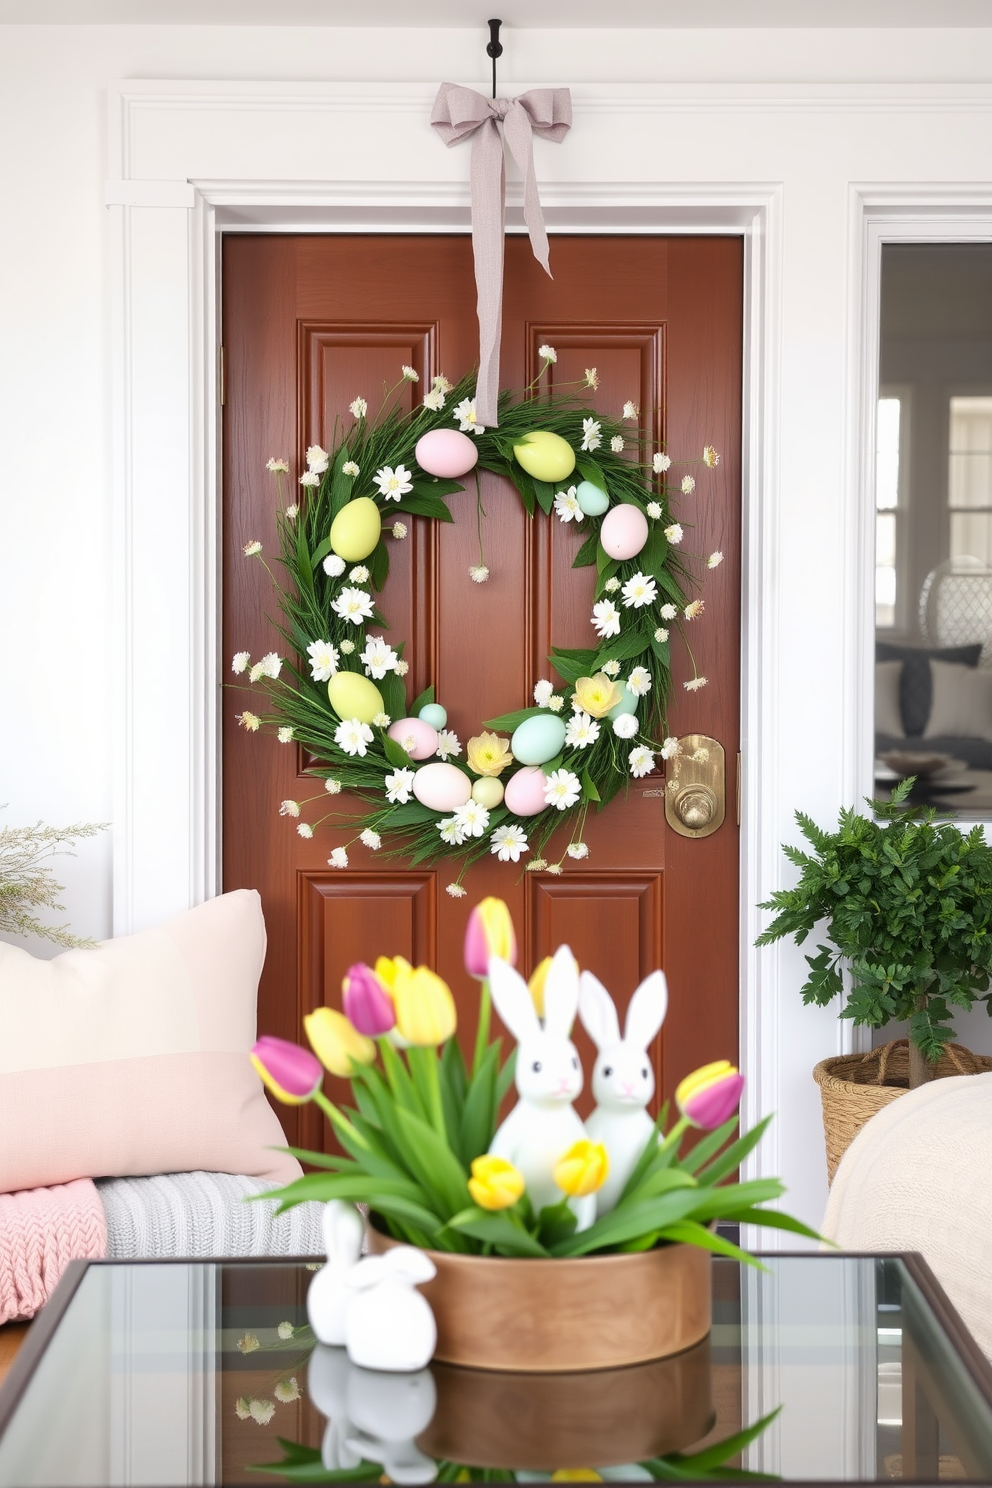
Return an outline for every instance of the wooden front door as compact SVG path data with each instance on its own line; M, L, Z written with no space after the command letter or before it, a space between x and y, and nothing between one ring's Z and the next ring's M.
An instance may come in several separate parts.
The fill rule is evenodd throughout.
M680 684L693 673L683 648L674 645L670 733L708 733L724 744L728 762L726 822L711 838L690 841L666 828L662 775L635 780L585 830L591 855L554 873L488 859L470 869L463 900L447 896L457 867L410 868L354 846L346 871L328 866L329 851L350 837L327 824L308 842L278 812L279 802L318 793L298 748L238 729L234 716L251 702L232 688L224 703L224 886L259 888L270 942L259 998L258 1031L299 1041L304 1014L324 1002L339 1006L342 972L353 962L392 953L435 967L456 992L461 1028L471 1031L477 992L462 970L462 942L468 911L485 894L502 896L513 911L525 972L563 940L623 1003L648 970L665 967L671 1007L655 1053L659 1092L669 1096L681 1075L712 1059L738 1056L738 831L735 812L739 708L742 241L734 238L556 237L552 250L553 281L534 262L525 238L507 240L501 386L522 389L537 374L541 344L557 348L554 383L574 382L596 366L600 387L584 396L595 409L617 415L627 399L639 404L645 428L674 456L673 475L711 443L722 456L713 472L689 464L698 488L676 511L705 579L705 615L691 626L696 664L709 685L690 694ZM224 661L243 648L255 656L285 647L270 621L277 611L264 567L242 557L242 544L258 538L269 556L277 552L270 456L289 459L293 490L309 443L335 446L335 423L359 393L374 411L406 362L421 375L403 394L417 399L439 372L455 382L478 355L471 243L465 236L309 236L228 236L224 248ZM488 718L530 704L536 680L554 676L546 659L552 646L588 647L594 570L570 568L582 533L540 513L528 519L514 490L485 472L481 478L487 584L472 583L468 567L479 562L474 483L450 500L454 525L412 519L408 540L391 544L391 573L380 603L394 641L406 640L408 702L431 683L462 743ZM280 1109L290 1140L318 1145L321 1126L310 1109ZM723 565L706 573L705 555L723 552Z

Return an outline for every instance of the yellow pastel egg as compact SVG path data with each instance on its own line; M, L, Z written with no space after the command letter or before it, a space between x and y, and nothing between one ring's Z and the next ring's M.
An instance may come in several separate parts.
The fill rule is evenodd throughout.
M375 548L379 540L381 529L381 516L376 504L370 497L358 497L346 504L337 515L332 523L329 536L332 549L337 555L349 562L357 562L369 556Z
M472 799L481 805L492 810L502 802L504 794L504 788L500 780L492 777L482 777L474 782L472 788Z
M348 671L340 671L331 677L327 685L329 703L340 720L355 719L369 725L376 716L384 711L383 697L372 682L362 675Z
M525 436L522 442L514 446L515 457L524 470L537 479L550 483L558 482L567 478L575 468L576 460L574 451L562 437L549 431L535 431Z

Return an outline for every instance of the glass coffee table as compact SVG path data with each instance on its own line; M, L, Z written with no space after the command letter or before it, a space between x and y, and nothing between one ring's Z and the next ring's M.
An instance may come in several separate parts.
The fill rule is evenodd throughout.
M719 1258L714 1263L714 1324L707 1340L678 1357L600 1374L507 1375L436 1364L416 1375L384 1375L352 1367L342 1351L313 1344L304 1303L314 1263L265 1260L145 1263L75 1262L26 1339L0 1394L0 1488L261 1483L604 1480L625 1481L732 1479L756 1474L789 1482L992 1481L992 1370L919 1256L766 1255L762 1273Z

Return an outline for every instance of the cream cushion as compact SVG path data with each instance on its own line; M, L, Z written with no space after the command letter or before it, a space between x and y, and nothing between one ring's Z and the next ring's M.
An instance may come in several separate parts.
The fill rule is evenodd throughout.
M932 660L930 664L932 679L932 695L931 710L923 737L973 737L992 739L992 671L967 666Z
M940 1079L896 1099L868 1121L844 1155L835 1176L821 1230L844 1249L871 1251L908 1250L922 1253L984 1351L992 1357L992 1072Z
M875 732L898 737L905 736L900 707L900 689L903 664L901 660L875 662Z
M266 941L259 894L240 889L203 904L163 926L41 961L20 948L0 943L0 1193L59 1184L86 1177L142 1175L198 1169L288 1180L301 1173L295 1158L269 1149L286 1144L282 1129L248 1057L255 1038L256 1000Z

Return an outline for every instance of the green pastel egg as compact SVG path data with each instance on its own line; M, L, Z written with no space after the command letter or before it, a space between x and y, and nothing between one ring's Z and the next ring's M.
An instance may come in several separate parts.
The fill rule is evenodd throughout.
M493 809L502 802L504 795L504 788L499 779L492 777L482 777L474 782L472 788L472 799L488 809Z
M576 488L576 497L579 507L586 516L597 516L606 512L609 506L609 498L607 494L591 482L583 480Z
M562 719L556 715L548 713L531 717L523 721L515 730L511 739L511 751L514 757L525 765L540 765L555 757L564 746L566 727Z
M576 462L574 450L563 438L549 431L535 431L525 436L522 442L514 446L515 457L524 470L537 479L550 483L561 482L573 472Z
M626 683L620 683L621 693L620 701L608 711L607 717L612 720L625 713L636 714L637 710L638 699L629 689Z
M418 717L437 730L441 730L445 728L447 721L447 712L440 704L431 703L426 705L419 710Z
M376 503L369 497L359 497L346 504L337 515L332 523L329 536L332 549L337 555L349 562L357 562L371 554L378 543L381 530L381 517Z
M384 712L383 697L371 681L356 672L342 671L332 676L327 684L329 703L336 714L341 720L355 719L369 725L377 714Z

